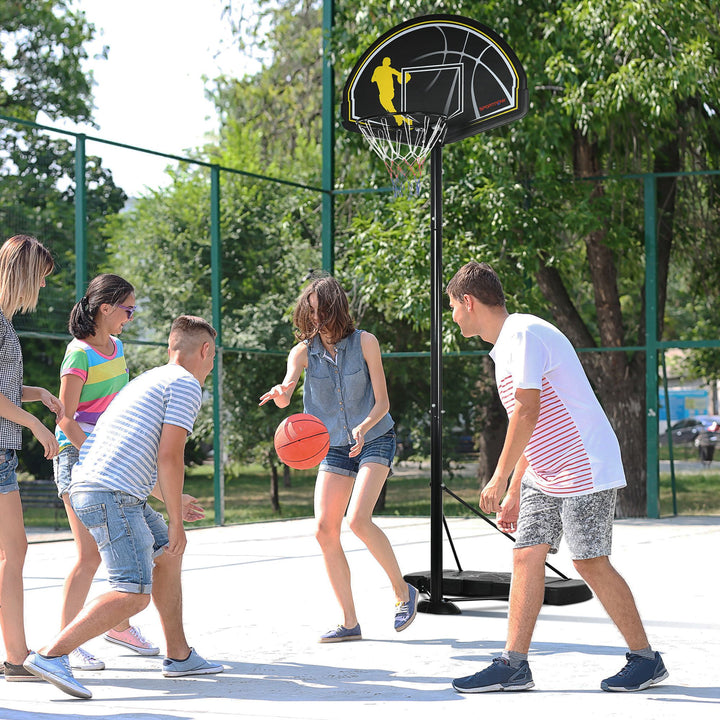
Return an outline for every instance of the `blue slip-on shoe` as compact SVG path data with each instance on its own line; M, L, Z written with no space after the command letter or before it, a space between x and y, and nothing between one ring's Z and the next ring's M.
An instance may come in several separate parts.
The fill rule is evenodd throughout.
M626 653L627 663L617 674L602 681L601 689L607 691L629 692L643 690L666 679L669 675L659 653L656 651L652 660L633 653Z
M212 663L204 659L192 648L188 657L186 660L176 660L167 657L163 659L162 670L162 674L166 677L176 677L222 673L225 669L223 665Z
M67 655L56 657L45 657L37 653L31 653L23 663L23 667L28 671L54 685L69 695L82 699L88 699L92 698L92 693L75 679L72 673Z
M358 624L352 628L347 628L342 625L322 635L318 642L322 643L330 643L357 640L361 640L362 638L361 629L359 624Z
M410 596L408 602L397 603L394 621L394 627L397 632L404 630L412 623L416 616L417 610L418 591L414 586L409 585L409 592Z
M524 660L519 668L512 668L505 659L499 657L494 659L489 667L473 675L453 680L452 685L455 690L462 693L474 693L498 691L519 691L531 689L534 685L530 668L528 662Z

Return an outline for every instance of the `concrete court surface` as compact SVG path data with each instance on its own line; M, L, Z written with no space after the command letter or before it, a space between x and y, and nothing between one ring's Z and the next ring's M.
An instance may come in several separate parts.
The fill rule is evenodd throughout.
M450 679L479 670L503 649L506 626L506 602L473 601L460 604L463 613L455 616L419 614L414 624L400 635L392 630L393 597L385 575L352 533L344 533L364 641L326 645L317 643L317 637L340 620L309 519L191 530L184 565L185 620L189 641L203 655L226 665L224 674L186 679L163 679L158 657L139 657L97 637L87 645L108 664L105 671L75 673L94 694L92 701L77 700L44 682L8 683L0 679L0 720L95 718L107 720L183 720L195 718L285 718L323 720L406 718L560 717L657 719L668 718L718 718L720 711L720 641L718 555L720 548L720 517L617 521L613 561L632 587L654 647L662 652L671 676L663 683L641 693L602 693L599 681L624 665L624 643L596 600L563 607L543 607L530 657L536 688L529 692L462 695L451 690ZM71 541L31 543L26 564L26 623L30 647L38 648L56 631L63 580L74 558ZM513 544L479 519L448 520L464 570L509 570ZM394 546L404 573L430 569L428 518L378 518ZM135 619L146 635L162 646L159 621L152 605ZM576 576L564 548L549 562L568 575ZM101 568L91 593L107 589ZM444 566L456 568L446 543Z

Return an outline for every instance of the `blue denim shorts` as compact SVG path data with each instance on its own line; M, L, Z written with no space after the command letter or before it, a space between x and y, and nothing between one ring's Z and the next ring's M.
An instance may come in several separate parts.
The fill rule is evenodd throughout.
M53 458L54 479L58 489L58 496L62 497L63 494L67 493L71 479L71 472L79 457L79 451L74 445L69 445L61 450L59 454Z
M17 455L15 450L10 450L0 449L0 494L6 494L15 491L19 491L16 470L18 463Z
M320 463L319 471L323 471L351 477L356 477L360 467L365 464L372 463L377 463L390 468L389 478L392 474L392 464L396 450L396 437L395 430L391 429L386 433L364 445L359 455L355 457L348 457L353 445L337 446L331 446L324 460Z
M150 594L152 586L153 561L168 543L168 528L162 515L151 508L146 501L119 491L102 490L98 491L82 491L71 493L70 500L75 513L94 538L106 567L110 586L116 591L140 594Z

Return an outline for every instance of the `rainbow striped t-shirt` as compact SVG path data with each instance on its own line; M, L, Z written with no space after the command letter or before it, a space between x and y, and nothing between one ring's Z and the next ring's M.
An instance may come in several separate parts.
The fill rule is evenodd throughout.
M99 418L119 391L127 384L129 379L122 342L115 337L111 337L114 344L114 352L109 356L104 355L80 339L74 339L68 344L60 371L60 377L70 374L76 375L84 381L77 409L74 418L86 434L91 434ZM72 444L58 425L55 433L61 450Z

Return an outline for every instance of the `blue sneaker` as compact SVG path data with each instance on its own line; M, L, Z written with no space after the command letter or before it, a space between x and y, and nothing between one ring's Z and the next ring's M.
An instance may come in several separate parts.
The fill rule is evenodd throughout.
M413 622L417 613L417 606L418 592L416 588L411 585L408 585L410 596L408 602L397 603L394 621L394 627L397 632L404 630Z
M83 699L90 699L93 693L76 681L72 673L67 655L56 657L45 657L37 653L31 653L23 663L23 667L34 675L49 682L71 696Z
M328 643L358 640L362 639L361 629L358 623L354 628L347 628L342 625L340 625L335 629L328 632L322 635L319 641L321 643Z
M224 665L209 662L202 658L192 647L188 658L182 661L173 659L167 657L163 659L162 670L162 674L166 677L177 677L197 675L215 674L224 672Z
M489 667L473 675L453 680L452 685L455 690L462 693L474 693L498 691L518 691L527 690L535 686L528 662L524 661L519 668L512 668L505 659L499 657L494 659Z
M654 659L650 660L634 653L626 653L627 663L617 674L602 681L601 689L607 691L629 692L643 690L666 679L669 675L659 653L655 652Z

